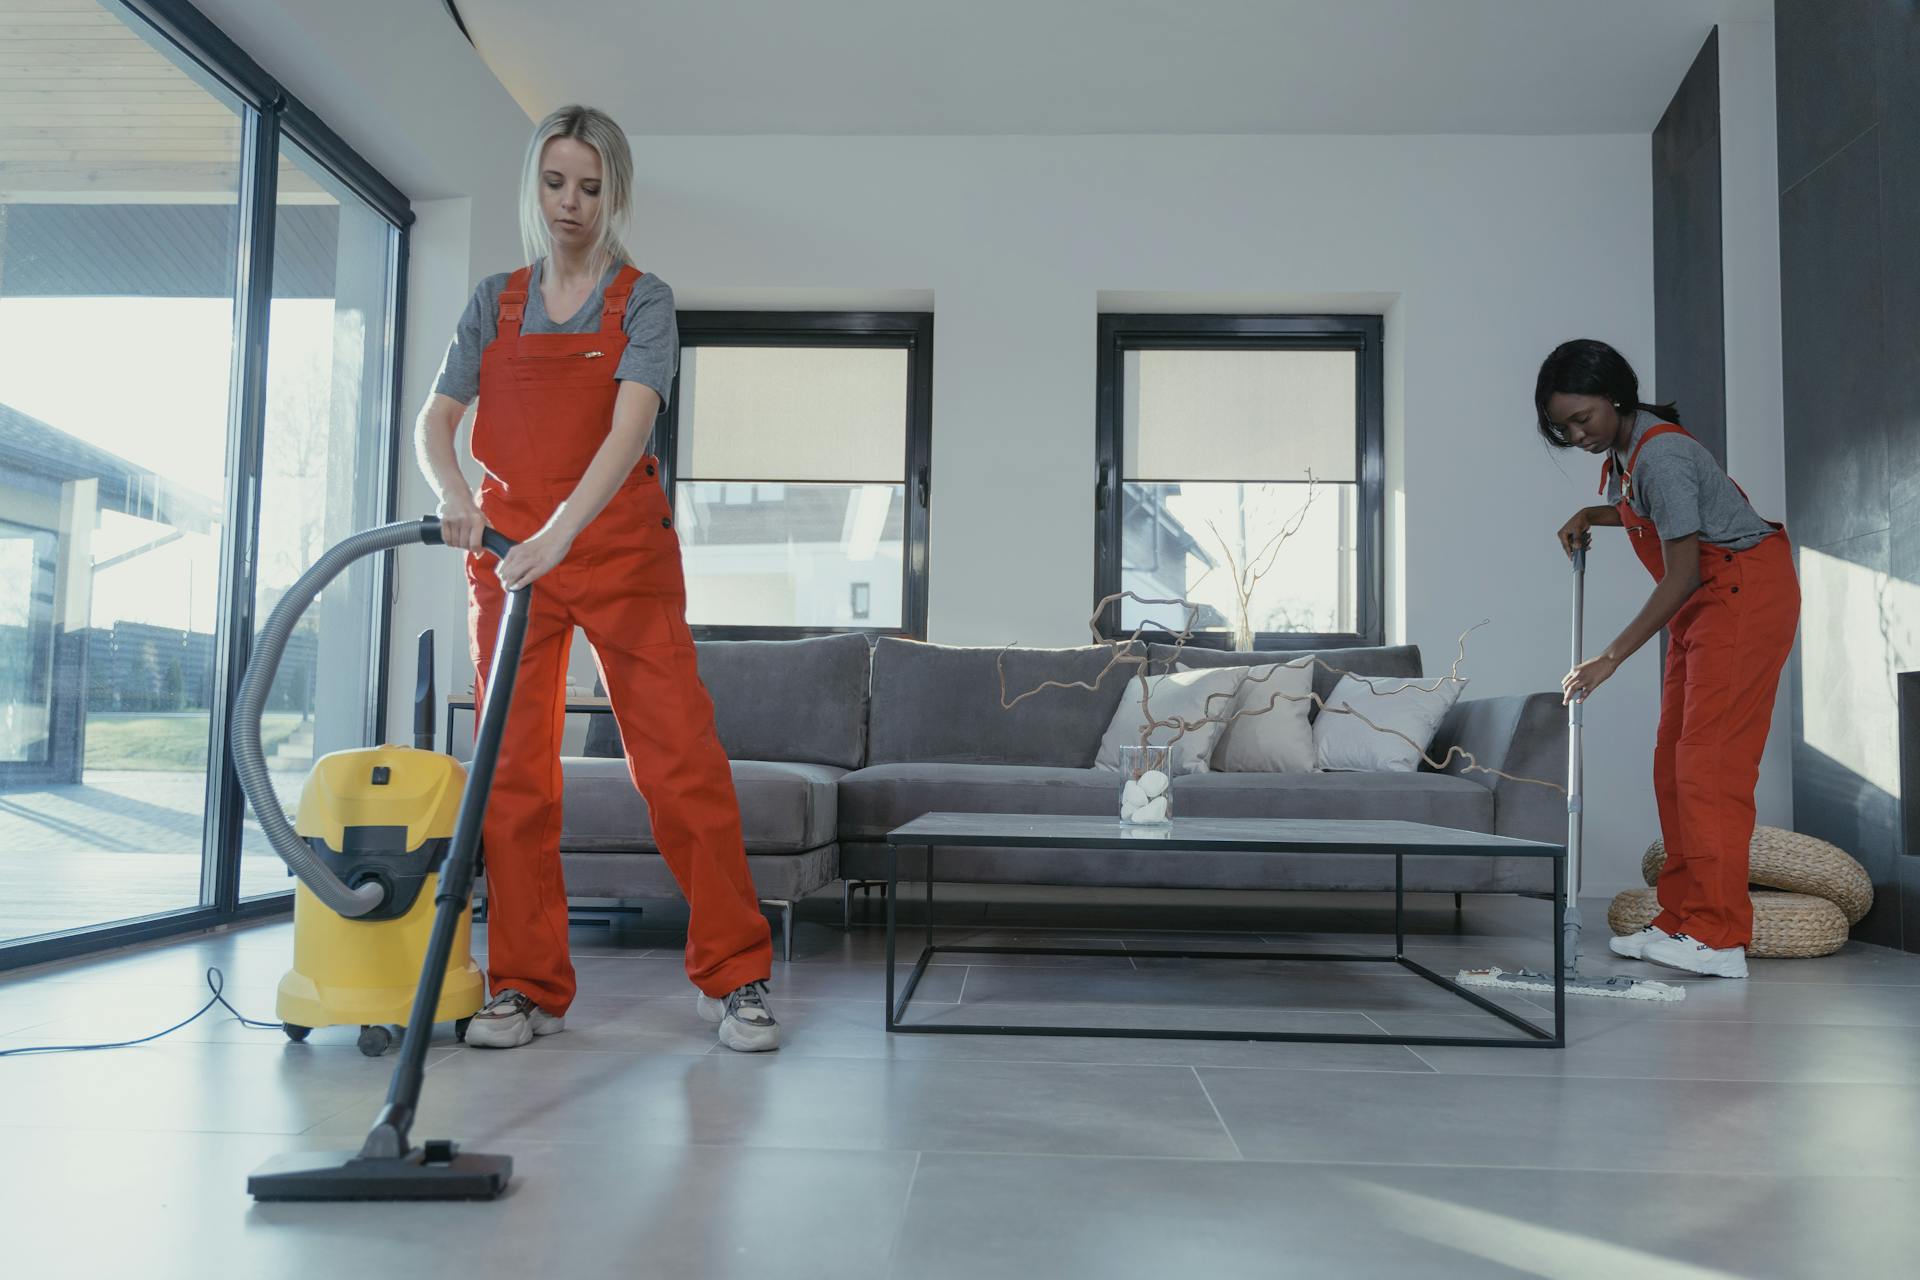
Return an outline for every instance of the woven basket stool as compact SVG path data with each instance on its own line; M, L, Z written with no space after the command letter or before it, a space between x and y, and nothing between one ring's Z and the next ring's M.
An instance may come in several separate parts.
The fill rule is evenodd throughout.
M1747 954L1754 958L1809 958L1833 954L1848 940L1848 921L1840 908L1830 901L1804 894L1761 890L1750 893L1754 911L1754 934ZM1636 932L1650 924L1660 911L1654 888L1625 890L1614 899L1608 910L1608 924L1617 936Z
M1849 926L1862 920L1873 903L1872 878L1858 862L1838 847L1812 837L1772 827L1757 827L1750 845L1749 884L1827 900L1839 908ZM1650 887L1655 884L1666 857L1663 841L1655 840L1643 857L1642 877Z

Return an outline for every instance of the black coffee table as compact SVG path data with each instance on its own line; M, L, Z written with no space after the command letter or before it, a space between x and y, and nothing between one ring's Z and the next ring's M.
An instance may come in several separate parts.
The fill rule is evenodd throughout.
M1175 818L1168 826L1147 829L1123 824L1116 818L932 812L889 833L886 921L886 1027L888 1032L1280 1041L1450 1046L1565 1047L1563 930L1566 864L1563 846L1414 823L1391 821ZM1259 859L1307 853L1394 857L1395 867L1395 945L1391 954L1340 955L1270 951L1117 950L1113 948L935 945L933 929L934 854L937 847L1065 848L1137 853L1145 844L1173 858L1189 852L1230 853ZM1525 1033L1512 1037L1364 1034L906 1022L908 1005L931 960L941 954L1059 955L1226 960L1268 960L1394 964L1424 978ZM1554 1016L1551 1031L1405 956L1404 859L1408 857L1533 857L1551 860L1554 875L1553 944ZM895 1003L896 901L901 848L925 849L927 918L924 950Z

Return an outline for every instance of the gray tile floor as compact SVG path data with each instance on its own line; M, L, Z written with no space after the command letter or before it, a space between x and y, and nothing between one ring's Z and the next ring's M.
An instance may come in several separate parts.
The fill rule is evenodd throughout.
M0 1203L10 1224L9 1276L330 1276L371 1267L422 1276L642 1274L671 1277L1483 1276L1890 1276L1914 1273L1920 1223L1920 958L1858 945L1823 961L1757 963L1746 984L1691 979L1682 1005L1580 1000L1564 1052L1077 1038L889 1036L881 1029L882 938L871 922L844 934L823 905L799 926L799 958L774 975L787 1048L756 1059L717 1050L680 969L678 921L652 909L639 927L575 932L582 991L567 1033L508 1054L437 1045L418 1132L514 1155L514 1189L495 1205L253 1206L244 1174L275 1152L354 1145L377 1106L393 1059L363 1059L344 1030L321 1030L304 1046L211 1016L154 1045L105 1053L0 1059ZM991 958L934 967L915 1002L921 1017L1412 1032L1498 1031L1415 977L1358 967L1135 958L1128 951L1181 944L1348 951L1379 947L1392 918L1374 899L1295 895L1250 907L1219 899L1158 906L1115 895L1063 904L1016 892L943 912L944 940L1096 942L1113 957ZM242 1010L269 1018L290 928L272 925L0 978L0 1048L143 1035L203 1004L205 968L217 964ZM1432 898L1414 910L1415 953L1434 968L1545 963L1544 903ZM1639 968L1594 955L1597 972Z

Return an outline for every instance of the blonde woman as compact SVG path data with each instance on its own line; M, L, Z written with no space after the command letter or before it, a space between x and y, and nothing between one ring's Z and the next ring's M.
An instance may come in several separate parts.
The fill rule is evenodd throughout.
M562 778L559 756L569 644L576 625L585 631L610 698L635 784L647 801L656 842L691 907L686 968L724 1045L743 1052L777 1049L780 1030L765 1001L773 951L747 867L736 797L687 624L680 547L648 440L670 391L678 350L673 294L664 282L635 268L618 234L630 211L633 168L626 134L602 111L569 105L539 123L527 152L519 214L529 266L483 280L463 314L415 436L420 464L437 495L446 543L469 550L470 650L484 688L508 589L534 587L525 647L485 820L490 1000L468 1029L468 1044L506 1049L561 1030L575 990L560 853ZM475 495L455 461L456 426L478 395L471 449L486 473ZM476 554L489 525L520 543L497 567Z

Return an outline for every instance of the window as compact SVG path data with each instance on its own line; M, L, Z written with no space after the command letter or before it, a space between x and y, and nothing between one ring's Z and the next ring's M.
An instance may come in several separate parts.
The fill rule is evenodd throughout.
M681 367L656 446L674 506L687 579L689 622L701 638L766 638L854 631L925 636L926 615L932 317L923 313L687 313L680 315Z
M1377 317L1106 315L1100 319L1095 602L1126 590L1148 600L1184 599L1196 608L1193 643L1221 647L1293 648L1380 643L1382 632L1382 321ZM1123 599L1102 613L1101 630L1111 637L1144 626L1154 639L1185 623L1186 610Z
M226 761L227 716L257 623L315 551L314 539L388 519L396 357L393 329L407 202L192 8L175 0L37 0L0 22L0 57L14 101L0 137L0 536L0 968L286 908L289 884L276 859L242 871L243 803ZM385 577L372 565L335 583L296 639L264 736L293 791L313 746L366 742L379 728L371 692L383 675L375 635ZM271 892L273 902L242 908L250 892Z
M285 591L331 544L387 520L395 346L392 340L398 241L394 227L305 148L285 138L279 162L255 580L255 618L262 621ZM329 585L293 632L269 697L263 740L275 740L268 771L289 812L294 809L314 759L328 753L373 742L382 683L375 677L385 652L379 561L362 559ZM248 821L242 864L242 896L286 891L285 867L257 827Z

